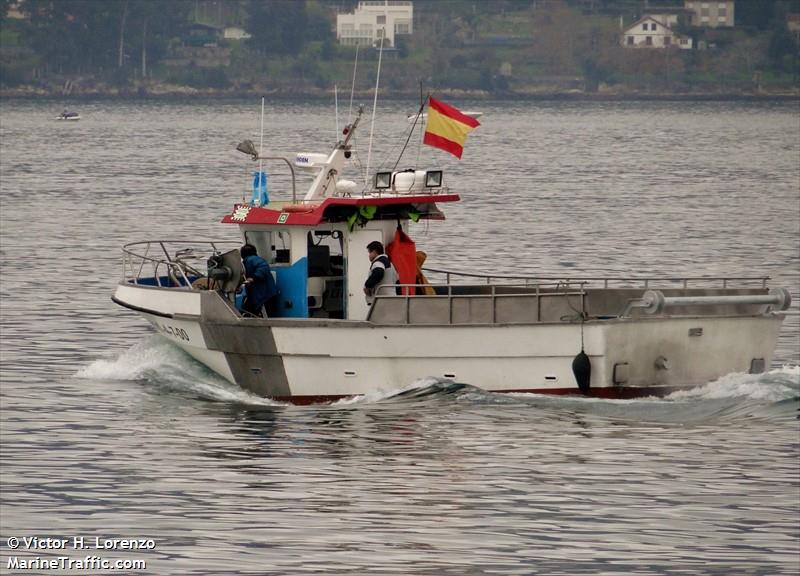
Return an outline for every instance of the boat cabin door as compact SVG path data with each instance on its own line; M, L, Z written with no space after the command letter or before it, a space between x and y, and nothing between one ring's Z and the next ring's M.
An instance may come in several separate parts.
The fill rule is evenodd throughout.
M347 318L354 320L363 320L367 317L369 309L363 289L364 284L369 274L370 263L366 247L370 242L377 240L385 244L384 230L359 229L351 232L346 236L347 240L345 244L346 249L347 273L346 289L347 293Z

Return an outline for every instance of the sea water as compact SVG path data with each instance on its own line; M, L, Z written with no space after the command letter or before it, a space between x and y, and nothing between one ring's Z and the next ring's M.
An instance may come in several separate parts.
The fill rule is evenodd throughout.
M153 333L143 320L109 301L121 271L120 245L142 239L236 239L238 231L217 223L223 214L252 192L252 161L233 150L239 140L259 137L259 102L85 102L78 123L54 122L61 103L0 102L0 360L0 573L100 573L99 560L127 562L127 574L797 574L800 570L800 318L800 117L795 103L581 103L451 102L484 112L460 162L410 143L397 167L412 167L420 157L444 170L445 185L462 196L462 203L443 206L448 221L415 225L410 232L432 267L512 273L575 275L765 275L791 290L795 301L781 333L775 360L764 375L733 374L669 397L620 401L482 392L479 382L414 381L394 390L377 381L372 394L327 405L296 407L260 398L226 382ZM332 104L273 102L267 106L265 142L275 153L326 152L336 136ZM397 161L412 103L380 102L370 171ZM290 189L288 173L269 165L270 195ZM364 129L356 143L356 157L365 168L369 133Z

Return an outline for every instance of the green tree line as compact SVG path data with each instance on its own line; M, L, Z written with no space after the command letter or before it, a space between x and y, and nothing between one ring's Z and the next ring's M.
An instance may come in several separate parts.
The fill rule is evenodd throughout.
M55 74L110 73L126 76L136 72L146 75L150 64L158 61L165 55L170 39L185 29L191 7L190 0L60 0L26 0L19 5L27 19L18 40L35 52L40 75ZM8 25L8 18L2 25Z
M684 28L687 33L715 48L707 51L626 50L619 45L620 22L631 23L646 8L677 4L674 0L485 0L414 0L414 35L401 38L385 75L389 86L396 89L414 88L421 78L435 81L441 87L503 91L546 77L580 76L590 91L601 84L636 82L661 87L724 79L788 76L795 84L800 70L800 42L786 27L786 13L799 7L796 0L750 0L736 2L736 30L728 31ZM265 78L274 83L313 83L322 88L334 78L346 78L355 50L335 43L335 13L353 11L358 0L217 0L218 20L211 23L218 27L234 21L252 36L246 41L230 43L230 63L195 75L167 71L159 64L191 41L191 28L203 19L197 8L206 0L25 0L15 3L26 19L12 21L6 16L12 1L0 0L0 45L5 50L0 67L0 82L6 85L28 81L91 75L119 85L143 79L165 80L171 77L218 87L251 84ZM375 56L364 50L364 57Z

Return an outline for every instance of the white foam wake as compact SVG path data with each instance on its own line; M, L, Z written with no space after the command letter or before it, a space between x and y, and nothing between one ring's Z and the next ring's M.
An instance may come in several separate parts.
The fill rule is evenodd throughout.
M744 398L765 402L777 402L797 397L800 392L800 366L783 366L785 367L760 374L754 374L736 373L727 375L701 386L687 390L677 391L665 397L666 400Z
M408 385L397 388L378 388L365 394L357 396L342 399L330 404L337 407L352 405L370 404L389 399L396 396L415 391L427 389L440 383L440 379L432 378L423 378L410 383Z
M91 379L124 380L136 380L145 379L167 367L174 368L179 367L185 370L192 370L191 362L186 362L187 356L178 348L170 344L162 338L154 335L138 342L128 350L117 356L96 360L79 371L75 376Z
M195 360L161 336L153 335L137 343L128 350L116 356L96 360L76 373L76 377L97 380L141 380L150 382L169 389L197 394L204 398L226 402L274 406L280 406L284 404L260 397L230 383Z

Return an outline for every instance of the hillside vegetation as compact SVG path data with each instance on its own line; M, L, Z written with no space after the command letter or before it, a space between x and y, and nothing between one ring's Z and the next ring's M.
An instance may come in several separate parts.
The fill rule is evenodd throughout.
M387 93L402 96L417 95L422 84L426 90L461 91L474 96L621 95L798 94L800 71L800 40L787 29L786 13L796 4L789 0L752 0L736 3L736 27L731 29L680 28L703 50L631 49L620 47L621 27L637 20L645 6L640 0L415 0L414 32L384 52L380 86ZM4 95L57 95L262 94L313 95L329 94L334 84L350 87L357 49L338 45L335 36L336 12L353 10L357 3L349 0L25 0L18 5L24 18L8 18L9 0L0 0L0 84ZM375 84L377 49L360 47L356 88L369 90ZM225 40L216 32L226 26L239 26L252 36L245 40Z

